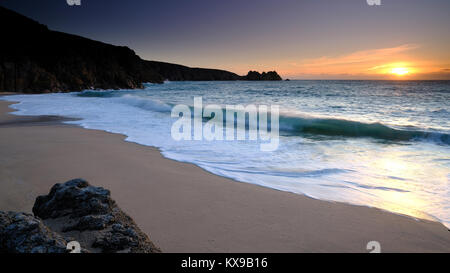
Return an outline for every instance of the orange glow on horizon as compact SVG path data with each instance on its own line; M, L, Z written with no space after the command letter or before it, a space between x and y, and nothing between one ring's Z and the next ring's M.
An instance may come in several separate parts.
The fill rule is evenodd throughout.
M270 64L260 65L260 70L271 70L275 69L282 77L293 79L299 78L312 79L392 79L396 80L401 79L409 80L416 79L450 79L450 60L442 59L427 58L416 52L421 49L421 45L409 44L388 48L369 49L350 52L341 55L329 56L325 55L320 57L308 59L285 59L281 63L277 60L272 60ZM241 71L248 71L248 66Z

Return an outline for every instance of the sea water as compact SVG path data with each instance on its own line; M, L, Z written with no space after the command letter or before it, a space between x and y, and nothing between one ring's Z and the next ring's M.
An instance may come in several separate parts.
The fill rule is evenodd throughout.
M8 96L1 99L21 102L12 106L18 115L63 115L81 119L69 122L86 128L102 130L126 135L128 141L159 148L165 157L180 161L193 163L210 172L239 181L309 196L313 198L375 207L418 218L437 219L450 228L450 81L296 81L262 82L232 81L228 82L167 82L163 84L146 84L144 90L93 91L87 90L83 92ZM171 109L178 104L193 105L194 97L202 97L204 104L231 105L280 105L280 136L278 149L270 152L260 150L260 144L254 141L175 141L171 136L171 128L176 119L171 118Z

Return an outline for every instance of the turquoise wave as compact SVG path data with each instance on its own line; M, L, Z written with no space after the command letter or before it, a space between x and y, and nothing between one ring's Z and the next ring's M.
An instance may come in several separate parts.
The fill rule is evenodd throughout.
M396 129L380 123L367 123L343 119L331 118L321 118L297 116L280 115L279 126L281 132L297 135L302 135L306 134L315 135L333 136L354 137L367 137L384 140L395 141L407 141L422 140L431 141L439 144L450 145L450 135L442 132L433 132L421 130L408 130ZM103 98L120 97L124 103L149 111L164 112L170 113L174 104L158 102L148 98L133 95L128 92L108 91L85 91L77 94L80 97L94 97ZM194 107L190 106L192 114ZM223 116L225 120L226 115L224 111ZM246 117L246 124L248 124L248 117ZM224 127L227 121L224 120Z
M280 130L297 134L314 134L332 136L357 137L371 137L377 139L396 141L427 140L443 144L450 144L450 135L439 132L429 132L418 130L406 130L396 129L380 123L366 123L355 121L342 119L322 118L309 118L285 116L280 116Z

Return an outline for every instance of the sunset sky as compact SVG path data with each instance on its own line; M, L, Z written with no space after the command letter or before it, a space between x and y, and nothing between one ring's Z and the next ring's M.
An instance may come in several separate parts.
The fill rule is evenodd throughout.
M226 69L243 75L250 69L259 71L276 70L285 78L298 79L450 79L450 0L381 0L382 6L369 6L365 0L290 0L286 1L274 0L169 0L163 1L81 0L82 6L70 8L64 0L38 1L0 0L0 5L14 10L47 25L52 29L80 35L109 43L128 46L144 59L166 61L190 66Z

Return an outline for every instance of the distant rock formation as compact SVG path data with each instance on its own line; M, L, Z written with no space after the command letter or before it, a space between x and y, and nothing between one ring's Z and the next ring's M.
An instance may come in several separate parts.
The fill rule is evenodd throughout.
M49 30L46 26L39 23L6 8L0 7L0 25L13 27L1 27L0 34L2 41L0 45L0 91L31 93L60 92L80 91L87 89L128 89L143 88L143 83L162 83L166 80L175 81L218 81L241 80L277 80L281 79L275 71L257 75L253 73L249 76L240 76L231 72L216 69L194 68L168 63L142 60L133 50L123 46L116 46L65 33Z
M282 79L278 74L276 71L263 72L262 74L256 71L249 71L247 75L245 76L244 77L245 80L254 81L281 81Z
M0 252L23 253L35 252L44 253L62 253L67 252L66 247L68 241L79 241L83 252L107 252L155 253L160 251L140 229L130 217L122 211L110 197L110 191L103 188L91 186L86 180L76 179L62 184L55 184L48 195L38 197L33 208L34 216L30 214L9 212L8 213L0 212Z
M196 68L192 68L181 65L162 62L150 61L144 61L146 66L150 69L155 71L161 75L165 79L171 81L229 81L242 80L242 77L234 73L222 70L214 69Z

